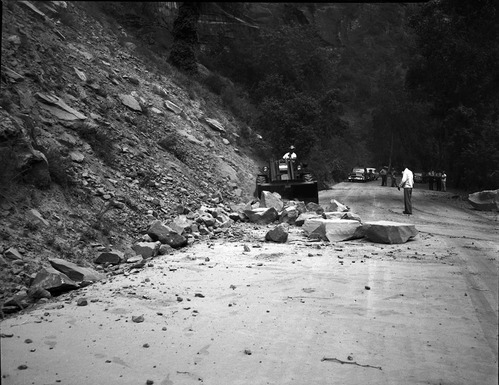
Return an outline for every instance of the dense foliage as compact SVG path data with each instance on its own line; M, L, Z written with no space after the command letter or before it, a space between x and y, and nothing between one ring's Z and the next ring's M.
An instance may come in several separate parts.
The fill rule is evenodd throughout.
M242 34L236 39L229 39L222 32L218 38L208 44L201 59L209 67L245 86L258 110L258 115L251 124L270 142L273 156L280 156L291 143L297 147L299 156L307 160L321 181L338 181L344 179L351 168L355 166L377 167L389 162L390 154L386 146L369 149L386 133L372 134L372 116L376 113L380 117L382 112L393 107L392 100L400 100L399 94L404 94L403 88L409 35L404 32L404 16L408 10L404 6L384 4L337 4L328 6L336 20L330 20L338 38L332 41L325 39L319 26L306 22L298 23L295 18L283 15L283 21L274 25L266 25L249 34ZM293 7L300 8L300 4L287 6L288 14L296 14L288 10ZM402 152L398 141L394 153ZM313 12L316 5L307 5Z
M408 84L418 99L430 103L433 123L431 137L435 144L434 149L428 156L432 164L450 171L457 185L469 188L499 188L499 44L498 3L492 0L479 0L471 2L463 0L445 0L426 4L421 8L420 12L411 19L411 25L417 33L417 55L414 59L407 77Z

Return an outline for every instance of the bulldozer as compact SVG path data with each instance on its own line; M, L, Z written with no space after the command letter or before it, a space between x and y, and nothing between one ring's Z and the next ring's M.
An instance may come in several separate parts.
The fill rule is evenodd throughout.
M256 190L258 198L260 198L262 191L276 192L280 194L282 198L290 200L297 200L306 202L313 202L318 203L318 184L312 173L307 169L307 165L303 163L299 163L294 159L283 159L275 160L271 159L261 170L256 179Z

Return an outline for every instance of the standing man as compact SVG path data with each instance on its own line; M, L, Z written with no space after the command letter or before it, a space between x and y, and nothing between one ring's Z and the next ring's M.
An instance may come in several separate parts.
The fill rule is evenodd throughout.
M435 174L433 170L432 170L428 173L429 189L429 190L433 190L434 188L434 174Z
M402 179L399 185L398 184L398 189L403 188L404 190L404 203L405 209L403 213L405 214L412 215L412 191L414 184L413 172L406 167L405 168L402 175Z
M436 172L435 175L436 187L437 191L441 191L441 172Z
M397 186L396 179L396 173L395 169L392 168L390 176L391 176L391 187L395 187Z
M445 170L443 170L441 176L441 183L442 191L445 192L446 192L446 180L447 176Z
M382 179L381 187L382 186L387 186L387 171L385 167L383 167L380 171L380 173L379 173Z

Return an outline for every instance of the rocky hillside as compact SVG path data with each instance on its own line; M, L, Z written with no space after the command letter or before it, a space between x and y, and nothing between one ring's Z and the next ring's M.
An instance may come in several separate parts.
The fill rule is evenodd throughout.
M166 63L166 54L150 52L118 25L89 14L79 2L31 2L4 1L2 17L0 168L0 283L0 303L18 291L26 289L36 273L51 258L61 258L86 267L100 251L112 248L126 253L132 243L142 236L152 219L167 221L180 213L188 213L204 207L222 205L226 208L251 199L257 166L243 140L238 122L218 104L217 99L195 81L177 72ZM244 140L249 140L246 127Z

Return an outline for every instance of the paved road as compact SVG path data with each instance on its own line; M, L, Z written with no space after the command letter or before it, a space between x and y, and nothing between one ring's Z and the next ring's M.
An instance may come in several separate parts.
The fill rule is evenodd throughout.
M415 215L409 217L402 214L402 195L396 189L369 184L338 184L332 190L321 192L321 203L327 203L332 197L348 205L365 220L391 220L415 223L420 232L414 240L402 245L383 245L361 240L332 243L313 242L304 238L299 228L293 228L286 244L263 243L263 236L272 226L240 225L241 235L222 241L199 243L178 253L158 258L148 268L127 277L120 276L62 297L27 314L1 321L1 331L13 336L2 340L2 384L145 384L147 380L163 385L195 384L234 385L411 384L482 385L497 384L497 285L498 227L497 216L475 212L449 194L414 190ZM84 296L90 301L88 306L76 307L76 299ZM131 322L132 315L144 315L144 323Z
M426 185L416 184L413 193L413 216L403 215L403 193L394 188L380 186L380 182L371 182L364 184L340 183L330 190L321 192L320 203L325 205L333 198L362 213L362 217L368 220L388 220L414 223L422 234L438 237L440 246L435 253L448 251L452 256L450 263L460 268L460 276L464 279L484 335L497 362L498 350L498 294L499 218L497 213L476 211L467 203L463 202L460 195L450 192L446 193L428 190Z

